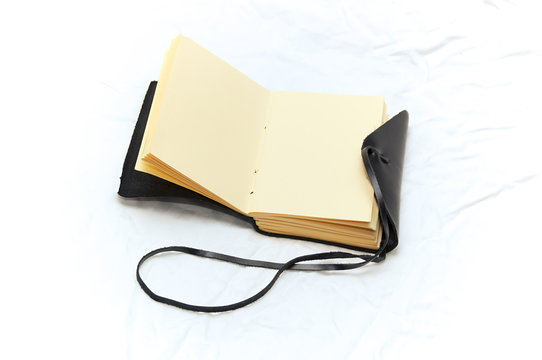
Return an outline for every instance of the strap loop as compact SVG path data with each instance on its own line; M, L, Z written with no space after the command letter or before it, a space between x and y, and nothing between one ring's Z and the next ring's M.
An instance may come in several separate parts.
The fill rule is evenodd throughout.
M187 310L209 313L231 311L245 306L259 299L267 293L273 286L282 273L287 270L314 271L341 270L348 270L364 266L370 262L380 262L385 259L385 254L380 250L373 255L361 254L356 254L345 252L332 252L318 253L296 257L285 263L278 263L241 258L219 253L189 247L179 246L171 246L153 250L142 257L137 266L136 273L136 277L139 284L145 293L155 301ZM202 306L189 304L161 296L153 292L146 284L143 280L140 274L140 269L143 263L153 256L168 252L177 252L224 261L240 265L254 267L273 269L277 270L276 274L264 288L252 296L244 300L227 305L217 306ZM363 261L355 263L338 263L330 264L326 263L314 264L299 264L308 261L334 259L350 259L358 258ZM380 249L385 249L385 244L381 245Z

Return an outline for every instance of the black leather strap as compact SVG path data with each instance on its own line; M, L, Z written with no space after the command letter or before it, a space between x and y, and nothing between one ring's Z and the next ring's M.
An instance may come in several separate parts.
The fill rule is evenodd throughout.
M382 229L382 237L380 251L385 250L388 244L390 236L390 224L388 220L389 216L386 211L386 207L384 201L384 197L379 182L372 165L371 158L377 157L382 163L388 163L389 159L382 154L379 150L371 146L367 146L362 149L362 155L368 176L373 187L375 196L379 209L379 218Z
M153 250L142 257L137 266L136 273L136 277L139 284L145 293L154 300L165 304L192 311L212 313L230 311L243 307L259 299L267 293L273 286L283 272L287 270L315 271L336 270L347 270L361 267L371 262L380 262L386 258L383 252L387 244L383 243L379 251L372 255L362 254L356 254L345 252L332 252L318 253L296 257L285 263L278 263L256 260L247 259L210 251L181 246L171 246ZM211 306L204 306L185 303L162 296L155 293L149 288L143 280L140 274L140 269L144 262L156 255L169 252L175 252L219 260L245 266L273 269L277 270L274 276L268 284L261 290L252 296L241 301L227 305ZM309 261L335 259L351 259L358 258L362 260L361 262L351 263L340 263L300 264Z

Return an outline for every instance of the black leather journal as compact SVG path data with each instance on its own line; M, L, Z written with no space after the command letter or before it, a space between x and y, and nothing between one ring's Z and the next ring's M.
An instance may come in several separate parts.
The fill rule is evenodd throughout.
M373 188L379 211L379 218L382 229L382 237L379 250L368 249L308 238L268 233L259 229L252 218L239 213L200 194L152 175L134 170L157 84L154 80L149 86L132 137L124 163L118 195L127 198L151 198L199 205L235 216L252 224L255 230L267 235L322 242L364 252L364 255L340 251L313 254L293 259L286 263L282 263L245 259L223 254L180 246L175 246L158 249L145 255L138 264L136 277L143 290L154 300L185 309L204 312L216 312L232 310L247 305L264 295L273 285L283 271L292 270L318 271L323 270L346 270L363 266L371 262L379 262L385 259L386 254L398 245L398 235L401 183L409 114L404 110L386 122L364 139L361 145L360 159L364 165ZM233 304L221 306L202 306L187 304L155 294L145 283L140 275L139 268L149 258L163 252L179 252L231 262L241 265L269 268L277 270L276 274L272 281L258 293L243 301ZM362 260L357 263L314 263L315 260L332 259L344 259L355 258Z
M408 123L408 113L403 111L385 123L365 139L362 145L360 161L363 161L375 192L383 222L388 224L389 237L384 252L388 252L398 245L397 232L399 220L399 212L401 181L407 129ZM124 163L118 195L127 198L159 198L195 204L207 207L230 214L251 223L257 231L273 236L277 235L262 231L256 226L252 218L241 214L202 195L157 177L134 169L157 83L153 81L149 85ZM335 245L372 252L376 250L332 243ZM280 235L300 239L317 240L292 236Z

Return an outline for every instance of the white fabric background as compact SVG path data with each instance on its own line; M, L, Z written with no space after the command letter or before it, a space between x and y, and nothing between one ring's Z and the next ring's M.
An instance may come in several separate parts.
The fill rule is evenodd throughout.
M537 1L264 1L245 1L3 2L0 6L2 137L2 200L1 237L0 358L195 358L344 358L399 359L422 358L540 358L541 305L540 266L541 143L540 104L542 74L541 9ZM382 264L344 273L286 273L266 297L245 309L214 316L187 312L153 302L138 287L134 274L136 262L148 250L167 245L185 245L278 262L298 255L334 249L318 244L261 236L240 220L205 209L172 203L126 201L116 195L124 156L149 81L157 78L165 50L179 32L190 37L267 88L386 96L390 115L407 108L411 116L404 173L399 247ZM189 302L222 304L252 295L272 274L184 256L173 256L145 267L145 275L156 289Z

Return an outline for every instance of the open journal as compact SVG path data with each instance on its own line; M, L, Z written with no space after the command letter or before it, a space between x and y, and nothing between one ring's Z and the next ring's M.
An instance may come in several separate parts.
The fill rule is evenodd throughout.
M370 249L379 249L381 234L377 207L373 189L360 156L360 147L363 140L387 120L386 108L383 97L268 90L188 38L180 36L173 41L162 66L135 168L193 191L254 219L260 229L267 232L303 237Z

